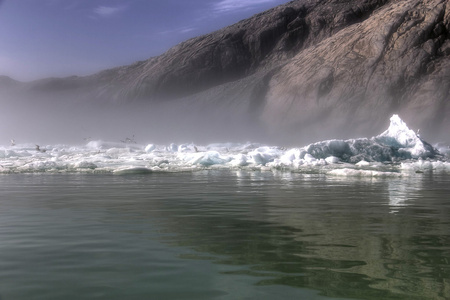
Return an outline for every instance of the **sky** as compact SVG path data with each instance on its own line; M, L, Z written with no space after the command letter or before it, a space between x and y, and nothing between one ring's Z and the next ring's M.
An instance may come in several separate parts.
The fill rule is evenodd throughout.
M30 81L48 77L83 76L105 69L128 64L162 54L171 47L187 39L214 31L265 10L290 1L283 0L118 0L0 0L0 75L5 75L21 81Z

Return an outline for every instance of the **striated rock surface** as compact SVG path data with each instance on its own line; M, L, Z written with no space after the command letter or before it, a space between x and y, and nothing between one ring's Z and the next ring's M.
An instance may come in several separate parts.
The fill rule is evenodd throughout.
M262 116L267 122L279 125L279 115L284 116L284 126L304 126L319 118L340 129L350 129L356 126L360 127L362 132L378 127L392 111L399 113L408 122L428 133L450 129L450 55L449 51L450 39L450 2L443 0L390 1L372 12L370 16L363 21L346 27L319 43L300 52L272 77Z
M392 113L398 113L412 128L419 129L423 135L449 139L450 116L450 4L447 0L296 0L272 9L218 31L183 42L159 56L130 65L103 71L86 77L52 78L24 84L25 89L45 93L55 93L60 97L66 93L77 94L79 98L102 99L113 102L125 102L138 99L150 102L168 100L196 111L201 109L211 114L249 117L274 136L282 132L298 139L347 138L356 134L370 135L380 131Z

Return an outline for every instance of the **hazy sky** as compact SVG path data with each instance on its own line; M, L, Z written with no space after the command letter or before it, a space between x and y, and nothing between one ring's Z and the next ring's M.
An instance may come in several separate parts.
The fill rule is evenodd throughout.
M18 80L25 81L54 76L87 75L103 69L131 63L161 54L171 47L189 38L210 32L228 25L280 4L288 2L287 0L118 0L0 0L0 75L6 75Z

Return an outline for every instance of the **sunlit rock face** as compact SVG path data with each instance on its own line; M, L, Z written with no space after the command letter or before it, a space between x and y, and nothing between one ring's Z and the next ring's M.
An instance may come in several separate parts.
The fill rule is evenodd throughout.
M413 126L422 130L428 134L442 129L447 130L450 126L449 112L450 76L450 2L443 0L410 0L406 1L388 1L373 11L364 19L342 28L320 42L300 51L271 78L265 99L266 103L261 118L270 123L280 125L280 116L284 116L283 125L287 127L307 126L318 119L323 119L340 129L358 127L360 131L379 130L381 123L385 122L384 116L392 112L398 112Z
M438 136L448 140L450 122L450 4L447 0L297 0L274 8L215 32L183 42L159 56L130 65L103 71L91 76L40 80L27 85L27 89L63 96L63 92L83 98L126 103L131 100L140 99L148 102L174 100L186 103L194 110L202 110L214 114L249 117L274 136L289 135L290 139L309 141L334 137L341 138L373 135L381 131L392 113L399 113L411 127L432 138Z
M286 5L282 5L212 33L191 39L172 48L162 55L131 65L101 72L93 77L107 84L116 85L124 95L135 97L162 98L173 98L193 94L221 84L238 80L260 71L269 71L281 65L303 50L317 44L348 25L363 21L373 10L387 1L378 0L354 1L347 3L340 1L305 1L293 1ZM262 72L259 81L263 79L264 72Z

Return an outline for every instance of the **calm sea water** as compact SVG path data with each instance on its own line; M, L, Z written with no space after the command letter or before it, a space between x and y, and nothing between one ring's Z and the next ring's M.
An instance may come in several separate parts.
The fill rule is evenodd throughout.
M122 176L106 175L39 175L13 174L0 176L0 300L37 299L350 299L450 299L450 176L419 174L407 178L391 179L361 179L287 173L219 171L202 171L191 173L155 174Z

